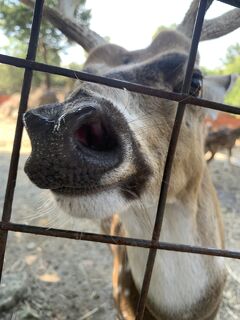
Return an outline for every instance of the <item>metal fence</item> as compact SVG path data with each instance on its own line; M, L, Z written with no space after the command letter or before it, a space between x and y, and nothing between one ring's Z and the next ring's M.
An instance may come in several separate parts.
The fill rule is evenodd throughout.
M182 121L186 105L190 104L240 115L240 109L235 107L190 96L188 94L190 87L192 75L205 14L208 3L208 0L201 0L196 18L184 81L181 93L168 92L136 84L94 75L72 70L35 62L37 47L43 10L44 0L36 0L34 11L30 37L26 59L22 59L0 54L0 63L6 64L25 69L15 134L3 209L2 220L0 223L0 279L1 279L8 234L9 231L72 239L106 243L116 245L122 245L149 248L149 253L143 282L136 314L136 320L143 319L144 311L153 268L157 250L177 251L239 259L240 259L240 251L224 250L220 249L162 242L159 240L168 190L168 188L174 156ZM97 83L120 89L126 89L130 91L147 95L166 99L178 102L178 106L169 145L163 176L155 222L151 240L146 240L126 237L122 237L77 231L55 229L12 223L11 219L12 205L16 181L23 127L22 118L24 112L26 111L31 84L33 71L40 71L95 83ZM240 8L240 0L217 0L228 4Z

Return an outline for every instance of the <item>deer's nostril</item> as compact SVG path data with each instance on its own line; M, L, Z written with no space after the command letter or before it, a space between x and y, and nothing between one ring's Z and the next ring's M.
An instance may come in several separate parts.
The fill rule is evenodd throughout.
M116 145L117 147L117 139L113 131L108 127L99 119L86 124L81 125L75 132L74 134L77 141L78 142L82 145L90 149L98 151L107 151L112 150Z
M31 133L32 131L35 132L40 128L45 125L53 125L54 123L54 121L43 115L39 113L38 114L36 110L30 110L23 115L23 121L24 125L29 132Z

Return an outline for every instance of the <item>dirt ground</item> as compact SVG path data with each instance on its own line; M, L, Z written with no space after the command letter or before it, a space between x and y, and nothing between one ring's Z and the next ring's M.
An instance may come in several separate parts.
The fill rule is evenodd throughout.
M111 269L112 261L110 252L107 246L103 244L54 238L16 233L9 233L3 277L3 282L0 288L0 320L32 320L36 319L47 320L112 320L116 318L111 292ZM211 170L221 203L226 233L226 248L240 250L240 186L239 182L240 172L240 166L229 164L224 153L218 153L216 159L209 165ZM46 215L45 211L42 191L33 186L29 181L23 171L23 166L28 154L28 143L24 140L18 175L17 184L13 206L12 222L46 226L50 227L71 228L71 226L62 225L57 218L52 219L52 212ZM226 259L229 275L219 316L219 320L235 320L240 319L240 261L231 259ZM0 195L1 206L3 201L10 156L9 142L12 138L12 125L5 123L5 131L0 133L1 140L0 145L1 154L0 163L1 172ZM98 226L87 220L79 220L79 225L73 227L77 230L99 232ZM234 149L233 157L240 160L240 146Z

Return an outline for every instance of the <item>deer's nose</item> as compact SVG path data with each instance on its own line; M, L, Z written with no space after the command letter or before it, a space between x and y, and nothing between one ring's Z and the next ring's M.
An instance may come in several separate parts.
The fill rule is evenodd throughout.
M48 126L53 126L54 122L54 121L43 115L38 113L36 110L30 110L23 115L23 122L26 129L31 139L31 136L37 134L41 129L42 128Z
M65 135L67 137L77 145L93 151L105 152L113 148L117 143L117 137L108 120L104 116L101 111L96 108L91 106L87 106L73 112L67 113L55 119L41 113L41 109L31 110L24 114L24 123L33 144L37 136L42 136L51 134L54 135Z
M58 117L52 113L40 108L29 111L24 115L24 122L32 144L32 153L25 166L25 171L33 182L42 188L54 189L63 186L73 186L83 183L87 184L88 180L99 179L101 175L116 167L121 162L123 154L121 144L109 117L104 114L99 108L91 106L87 106L72 112L67 112ZM77 177L75 182L73 176Z
M42 132L49 128L53 130L53 132L58 130L62 123L67 119L69 127L71 128L71 121L74 126L74 122L76 122L76 118L84 120L88 116L96 111L96 109L92 107L86 107L71 113L66 113L66 115L60 116L56 114L56 110L52 114L50 107L47 113L47 108L40 108L31 110L27 112L23 115L23 119L24 125L27 130L30 137L37 135Z

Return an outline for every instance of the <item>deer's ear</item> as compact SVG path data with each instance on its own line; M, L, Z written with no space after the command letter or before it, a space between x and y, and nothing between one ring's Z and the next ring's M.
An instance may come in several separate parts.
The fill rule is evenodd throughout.
M239 76L236 74L230 74L232 75L218 76L208 76L204 77L203 82L203 98L205 99L214 101L222 103L224 100L225 95L229 92L235 83ZM208 109L207 113L213 120L217 118L218 111L214 110Z
M203 98L206 99L222 103L227 92L229 92L235 83L238 78L238 74L230 74L232 75L218 76L208 76L204 77L203 82Z
M187 59L187 56L184 54L176 52L171 52L171 53L160 55L146 61L133 65L121 67L113 72L106 75L107 76L113 78L119 79L144 85L156 87L166 87L173 91L182 81L182 77L183 77Z

